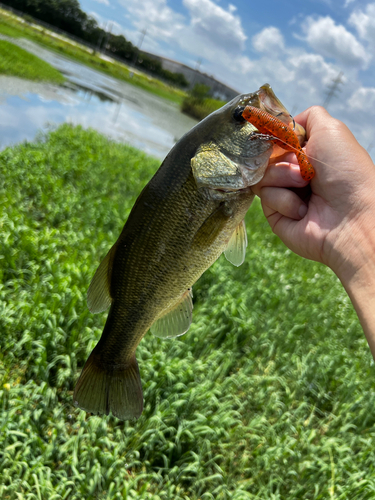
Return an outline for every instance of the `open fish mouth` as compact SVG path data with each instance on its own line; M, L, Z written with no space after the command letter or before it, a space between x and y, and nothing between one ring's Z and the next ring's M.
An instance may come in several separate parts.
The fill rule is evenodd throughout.
M306 131L300 124L296 123L293 117L277 97L272 88L267 82L266 84L262 85L256 93L259 99L259 106L251 104L252 106L257 107L276 117L288 126L292 127L298 139L301 146L304 144L306 137ZM276 150L272 156L277 156L277 147Z
M256 92L259 98L259 106L256 106L270 114L277 117L287 124L288 123L293 120L292 116L281 102L276 96L273 91L272 87L267 83L260 87L258 91Z
M222 153L231 161L239 165L252 171L257 171L262 165L264 161L262 155L253 157L251 156L236 155L229 152L224 149L221 149ZM251 133L249 137L250 139Z

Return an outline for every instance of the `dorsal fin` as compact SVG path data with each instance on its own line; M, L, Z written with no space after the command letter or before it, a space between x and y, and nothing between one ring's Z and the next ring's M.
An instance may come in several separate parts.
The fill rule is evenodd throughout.
M99 313L104 311L111 305L112 299L110 293L110 285L111 279L113 258L115 253L116 243L110 250L97 269L89 286L87 294L87 304L91 313Z
M193 308L192 297L192 289L190 288L184 293L176 304L170 308L158 319L154 322L150 329L150 330L156 337L163 338L171 338L180 336L187 332L190 327L192 320L192 312Z
M244 220L242 220L233 233L224 252L226 259L234 265L238 267L244 262L246 253L246 248L248 243L247 238L246 228Z

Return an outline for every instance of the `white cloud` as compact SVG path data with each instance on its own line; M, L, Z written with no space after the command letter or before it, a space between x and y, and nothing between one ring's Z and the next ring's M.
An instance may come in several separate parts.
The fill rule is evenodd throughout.
M262 59L258 70L258 74L262 80L270 83L286 106L306 107L313 104L321 104L324 99L324 91L327 85L337 74L337 70L330 64L325 62L323 57L317 54L311 54L297 50L289 49L287 58L283 59L275 58L274 59L266 58Z
M117 22L111 19L106 18L93 11L91 11L90 13L89 11L89 16L93 17L101 28L106 30L106 31L110 29L112 33L116 34L120 34L123 33L123 29L121 25Z
M117 0L123 7L124 32L126 37L137 44L142 30L147 28L147 33L142 46L145 50L181 61L195 68L197 58L202 60L200 69L241 92L253 91L266 82L271 84L281 101L295 113L311 105L323 103L328 89L340 71L344 71L346 79L340 93L330 101L329 110L338 118L346 122L359 138L375 132L371 114L357 111L369 109L369 102L373 107L373 89L364 88L360 80L360 70L368 69L367 78L374 67L372 56L375 50L367 50L370 45L375 48L375 0L364 7L355 7L354 0L344 0L345 7L349 8L347 24L340 24L332 17L304 17L299 13L293 21L294 31L301 29L300 43L291 45L283 35L285 26L277 23L273 26L263 26L257 32L251 31L241 12L240 3L236 9L234 0L178 0L184 5L183 15L176 7L176 2L169 0ZM251 36L252 47L259 54L252 58L246 50L247 35Z
M183 3L189 11L191 18L191 28L193 33L210 43L223 48L227 52L231 52L235 53L244 49L244 43L247 38L241 24L241 20L239 16L234 15L235 9L233 5L230 4L227 11L210 0L183 0Z
M295 79L295 75L294 68L291 68L288 61L275 58L271 58L266 56L258 61L256 61L256 75L258 83L259 81L259 76L261 79L261 84L265 82L273 82L276 86L276 82L282 82L283 86L288 84Z
M139 30L147 29L147 38L152 38L165 41L170 41L177 38L180 31L183 27L184 17L176 12L168 6L166 0L119 0L119 2L128 10L132 17L134 26Z
M327 63L321 55L308 53L302 53L289 57L289 61L292 67L298 72L299 76L310 82L310 86L312 86L312 82L317 83L317 77L321 83L321 84L326 85L330 82L333 77L337 76L337 71L331 64Z
M162 42L166 42L172 47L176 45L194 56L209 58L222 51L229 53L238 53L243 50L246 36L241 24L241 18L235 14L237 8L231 4L225 9L210 0L182 0L189 13L189 18L180 14L169 7L166 0L120 0L121 4L125 7L130 15L136 29L141 30L147 27L147 39Z
M325 57L336 59L337 62L345 66L363 68L367 67L371 57L361 43L356 39L354 35L350 32L342 25L337 25L331 17L327 16L316 19L308 17L303 27L306 36L306 40L313 50Z
M251 60L251 59L246 56L241 55L237 57L236 62L236 69L239 73L244 74L248 73L251 71L256 71L257 67L256 61Z
M368 112L369 109L375 109L375 87L361 87L355 91L349 99L348 102L351 109L355 110Z
M265 28L260 32L253 37L252 42L254 47L258 52L265 53L274 53L284 49L284 38L282 34L278 28L271 26Z
M344 103L344 106L342 110L342 117L340 113L339 118L347 123L347 124L357 138L366 149L371 145L372 149L371 153L374 160L374 141L375 133L373 115L372 111L375 106L375 87L365 87L360 85L348 96Z
M354 11L351 15L349 19L349 24L355 27L361 39L362 39L368 42L375 48L375 3L367 4L365 11L359 10Z

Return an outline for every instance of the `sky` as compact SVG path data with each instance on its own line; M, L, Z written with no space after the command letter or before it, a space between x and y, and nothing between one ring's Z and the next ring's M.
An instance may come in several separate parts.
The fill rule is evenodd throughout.
M79 0L82 10L94 17L102 28L111 28L114 33L123 35L138 47L146 29L141 49L179 61L214 77L241 93L256 91L264 83L269 83L288 110L294 115L314 104L323 105L331 86L338 80L335 93L326 107L332 115L346 123L360 142L374 157L375 149L375 2L360 0L305 0L301 2L285 0L266 0L256 2L251 0L128 0Z

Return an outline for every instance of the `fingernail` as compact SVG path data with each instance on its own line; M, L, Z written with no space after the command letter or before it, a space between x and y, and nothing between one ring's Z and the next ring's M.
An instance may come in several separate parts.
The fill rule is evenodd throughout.
M290 173L291 179L294 181L300 182L304 179L302 179L300 170L299 166L293 166Z
M303 218L306 214L308 210L308 207L306 205L302 204L301 204L298 210L298 213L301 218Z

